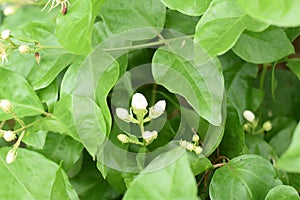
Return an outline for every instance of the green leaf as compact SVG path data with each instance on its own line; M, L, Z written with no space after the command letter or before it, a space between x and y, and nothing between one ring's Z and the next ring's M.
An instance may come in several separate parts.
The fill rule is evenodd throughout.
M226 92L227 96L237 110L241 114L244 110L249 109L255 111L260 105L263 99L263 91L257 89L252 87L252 82L256 77L258 72L258 68L257 66L243 61L231 52L230 52L219 58L223 66L223 70L225 81L225 85L227 93ZM240 114L240 120L242 120L242 116Z
M213 168L213 167L209 159L206 157L200 154L198 155L193 152L187 152L190 165L191 168L194 175L195 176L196 176L208 170Z
M205 12L209 5L211 1L212 0L188 0L184 1L178 0L161 0L165 5L171 9L176 10L186 15L195 16L199 16L203 14Z
M183 96L199 115L214 125L219 126L222 122L222 114L221 114L224 89L223 77L218 67L218 60L212 59L205 62L199 62L192 56L198 54L196 46L194 50L193 44L190 40L186 40L184 46L173 44L168 45L168 47L162 47L157 50L154 55L152 69L153 77L157 83L166 87L169 91Z
M111 0L109 1L105 1L101 7L100 14L102 18L110 30L114 33L120 33L125 31L129 31L125 36L134 40L139 40L153 38L161 31L163 26L164 26L166 9L164 5L158 0L134 0L130 1L116 0ZM133 29L139 29L137 30Z
M268 27L268 25L255 20L250 17L243 12L236 0L213 0L210 5L208 9L204 14L197 25L196 29L195 40L198 43L205 49L210 56L213 56L222 54L229 50L236 42L244 30L248 30L257 32L262 31Z
M145 169L145 171L140 173L134 180L126 192L123 199L126 200L137 199L142 200L157 199L155 200L178 199L189 199L194 200L197 196L197 188L195 180L191 170L189 166L188 161L186 154L182 156L172 164L160 169L153 170L164 158L168 157L172 157L173 152L171 151L163 155L162 155L151 162ZM147 171L150 170L151 172Z
M291 0L287 1L283 0L274 1L270 0L255 0L250 3L246 0L238 0L238 1L240 5L245 11L248 14L254 18L263 22L271 24L278 26L288 27L289 26L299 26L300 24L300 14L298 9L300 6L300 2L297 0Z
M280 28L275 27L271 27L260 33L251 32L247 31L242 34L233 48L233 51L240 57L246 61L252 63L261 64L273 62L281 59L286 56L294 53L294 48L284 31Z
M194 17L185 15L179 12L172 10L167 10L166 17L165 28L168 29L174 30L187 35L192 35L194 34L196 25L199 20L199 17Z
M218 169L214 174L210 184L209 191L210 197L212 200L227 199L225 200L242 199L246 200L257 199L264 199L270 189L277 185L281 184L281 182L276 176L276 172L271 164L266 160L259 156L255 155L242 155L233 159L226 165Z
M270 190L267 195L265 199L266 200L299 200L300 198L296 189L290 186L284 185L278 185Z
M76 141L70 137L65 135L61 135L52 133L48 133L45 143L44 147L41 151L40 149L39 152L58 164L62 161L62 166L64 170L68 172L72 167L79 159L83 148L82 144Z
M57 102L58 98L58 89L57 82L55 79L49 86L40 90L36 91L37 94L43 103L45 103L47 107L47 111L50 112L52 112L54 108L54 104Z
M51 195L51 189L55 181L56 177L56 172L59 168L58 165L42 156L41 154L21 148L18 149L18 154L17 158L13 163L9 165L5 162L5 158L9 148L0 148L0 169L1 181L0 185L2 189L0 190L0 194L1 198L6 199L50 199ZM73 189L69 188L70 192L74 193Z
M100 7L104 0L89 0L85 1L77 0L72 1L72 2L68 12L66 15L58 15L56 22L57 26L56 27L56 35L61 45L67 50L75 54L80 54L84 55L90 52L92 48L92 34L94 21L98 14Z
M51 196L50 200L64 199L79 200L78 196L72 185L68 182L68 178L67 176L62 169L61 166L60 166L56 173L56 177L52 188Z
M0 99L7 99L12 102L14 111L16 115L20 118L27 116L31 116L43 114L44 112L42 104L32 88L24 78L18 74L9 70L0 67L0 72L1 76L0 77ZM7 114L0 110L0 120L4 120L12 118L11 114Z
M227 114L224 135L221 142L220 147L220 152L224 155L230 158L232 158L238 156L244 146L245 142L244 130L240 122L239 121L239 116L238 112L230 102L227 102L227 105L226 116Z
M300 59L298 58L292 58L294 59L289 59L287 63L287 65L293 72L298 78L300 81Z
M285 152L280 158L277 163L277 166L282 169L287 171L290 172L300 173L300 123L298 123L297 127L293 135L293 137L291 143L289 147Z

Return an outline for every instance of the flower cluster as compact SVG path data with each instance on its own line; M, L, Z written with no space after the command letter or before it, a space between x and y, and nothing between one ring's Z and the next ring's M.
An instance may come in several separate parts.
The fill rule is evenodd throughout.
M198 135L196 134L194 134L192 140L192 142L189 142L185 140L180 140L179 143L180 146L189 151L192 151L196 153L197 154L201 154L203 152L203 148L199 145L199 139L200 139Z
M270 131L272 129L272 125L270 121L265 121L260 129L257 130L259 123L259 119L255 116L253 112L249 110L245 110L243 113L243 117L246 119L246 123L243 126L244 130L248 133L255 134L263 133L265 131Z
M123 143L131 143L143 145L147 145L152 143L158 136L158 135L157 131L145 131L144 128L144 123L148 122L161 116L164 112L166 108L166 102L165 100L161 100L157 102L154 106L149 108L149 110L147 109L148 103L146 99L143 94L139 93L133 94L130 111L126 109L122 108L118 108L116 109L116 113L119 119L129 123L133 123L137 124L140 128L141 132L141 137L143 138L143 142L139 142L138 138L132 135L128 136L124 134L120 134L117 136L118 140L122 142ZM147 113L149 113L147 117L146 118Z

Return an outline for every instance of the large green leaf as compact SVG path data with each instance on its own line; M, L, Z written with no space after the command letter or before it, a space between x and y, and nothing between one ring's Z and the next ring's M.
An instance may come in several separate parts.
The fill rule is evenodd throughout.
M211 1L212 0L188 0L184 1L180 0L161 0L165 5L171 9L176 10L183 13L187 15L195 16L199 16L203 14L205 12L209 5Z
M156 166L160 164L164 158L168 157L172 157L172 151L162 155L154 160L145 168L145 172L141 172L134 180L126 192L123 199L126 200L130 200L134 199L145 200L154 199L158 200L175 199L186 199L195 200L197 197L197 189L196 182L193 175L188 163L187 155L185 154L173 163L160 169L156 169L156 171L152 171ZM147 171L150 170L151 172Z
M287 171L290 172L300 173L300 123L298 123L298 125L294 133L291 143L289 147L286 151L280 158L277 163L277 165L278 167Z
M198 62L197 57L201 50L197 51L197 47L194 47L190 40L185 42L185 45L181 47L180 45L178 46L170 44L168 47L162 47L157 50L153 58L152 72L154 78L157 83L162 85L172 92L183 96L199 115L214 125L219 126L222 122L222 105L224 89L223 75L218 68L219 64L217 60L212 59L205 62Z
M265 29L268 25L264 24L253 19L246 14L239 6L236 0L213 0L208 9L200 20L196 28L195 40L207 51L209 55L213 56L222 54L229 50L235 43L238 39L241 34L244 30L257 31L261 31Z
M293 59L289 59L287 65L295 74L298 78L300 81L300 60L299 58L295 58Z
M267 195L265 199L266 200L299 200L300 198L296 189L290 186L284 185L278 185L270 190Z
M94 21L98 14L100 7L104 0L88 0L84 1L80 0L73 0L68 12L66 15L58 15L56 22L57 23L56 30L56 35L61 45L67 50L73 53L78 54L86 54L90 52L92 48L92 33Z
M0 75L1 73L0 80L0 99L6 99L10 100L13 104L13 109L17 116L21 118L25 116L30 116L39 115L44 112L42 104L36 94L26 80L20 75L16 73L6 69L0 67ZM3 112L4 111L0 110L0 120L4 120L12 118L12 116Z
M246 61L252 63L260 64L272 62L279 60L284 57L290 54L294 53L294 48L285 33L281 28L271 27L262 32L256 33L247 31L242 34L237 42L233 48L233 50L238 56L242 58Z
M161 30L164 25L166 9L164 5L158 0L133 0L129 1L117 0L111 0L109 1L105 1L101 8L100 13L102 18L110 30L114 33L120 33L126 31L130 31L126 36L134 40L144 39L151 38L155 37ZM139 29L135 30L132 29Z
M43 156L35 152L20 148L18 151L18 155L16 160L12 164L8 165L5 161L5 157L9 149L10 148L0 148L0 172L1 178L0 187L1 185L0 195L2 199L50 199L52 192L52 188L54 183L56 179L56 172L59 168L59 166L53 162L47 159ZM64 188L60 188L60 190L66 190L74 194L74 189L70 187L70 186L66 179L64 179L66 187ZM65 175L63 171L61 173Z
M258 69L256 65L245 62L236 56L231 52L230 52L219 58L223 66L223 70L225 81L225 85L227 93L226 92L227 96L238 111L241 114L244 110L249 109L255 111L260 105L263 98L263 91L257 89L252 87L252 82L257 75ZM242 119L241 115L240 117L241 121Z
M250 4L248 0L238 0L238 1L240 5L245 11L248 14L254 18L263 22L279 26L299 26L300 24L300 15L299 11L300 3L298 0L287 0L289 1L281 0L274 1L270 0L252 0Z
M259 156L255 155L242 155L233 159L226 165L216 171L213 176L209 189L210 198L213 200L217 200L224 199L228 200L239 199L248 200L257 199L264 199L270 189L277 185L281 184L281 182L276 176L276 172L271 164L266 160Z

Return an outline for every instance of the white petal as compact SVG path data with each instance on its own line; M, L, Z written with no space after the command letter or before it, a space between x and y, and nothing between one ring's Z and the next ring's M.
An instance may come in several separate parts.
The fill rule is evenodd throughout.
M132 98L132 102L131 104L134 109L139 110L143 110L147 108L148 104L147 100L146 99L143 94L139 93L135 93L137 94L134 94Z
M161 100L157 102L154 106L150 108L149 112L149 116L152 120L153 119L157 118L162 115L165 110L166 106L166 102L165 100Z
M243 113L244 118L248 121L252 123L254 122L255 118L255 116L253 112L249 110L245 110Z
M116 113L119 119L120 119L127 122L131 122L131 119L129 114L127 110L123 108L116 108Z

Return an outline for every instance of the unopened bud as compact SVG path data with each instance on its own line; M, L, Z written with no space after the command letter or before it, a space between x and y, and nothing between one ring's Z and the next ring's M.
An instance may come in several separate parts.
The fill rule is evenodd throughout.
M270 131L272 129L272 125L270 121L266 121L265 123L264 121L263 128L265 131Z
M131 104L133 109L136 110L145 110L147 108L148 104L147 100L146 99L143 94L139 93L135 93L137 94L134 94L132 98L132 102Z
M7 16L13 15L16 11L17 10L15 6L9 6L5 8L3 12L4 15Z
M249 132L251 131L251 129L249 125L250 124L244 124L243 127L244 131Z
M37 51L35 54L35 57L37 64L40 64L40 59L41 61L40 55Z
M20 45L18 49L21 55L22 54L26 54L30 52L30 47L27 45Z
M119 134L117 137L119 141L121 141L123 143L128 143L129 141L129 137L127 135L123 134Z
M122 108L116 108L116 113L119 119L120 119L126 122L131 122L131 116L130 116L128 111L126 109Z
M243 113L244 118L251 123L253 123L255 119L255 116L253 112L249 110L245 110Z
M165 100L161 100L157 102L154 106L149 109L149 116L152 120L153 119L157 118L162 115L165 110L166 106L166 102Z
M6 99L2 99L1 101L0 99L0 110L1 108L4 112L8 113L12 113L13 111L12 105L10 101Z
M198 142L200 138L199 137L197 134L194 134L192 140L192 141L197 142Z
M15 160L17 156L17 154L16 149L12 149L8 151L6 158L6 163L9 164L10 164L15 161Z
M194 152L197 154L201 154L203 152L203 148L199 146L195 146L194 148Z
M12 131L4 131L3 136L3 137L5 141L9 142L13 141L16 137L16 134Z
M4 41L5 40L9 39L10 35L10 30L4 30L3 32L2 30L1 37Z

